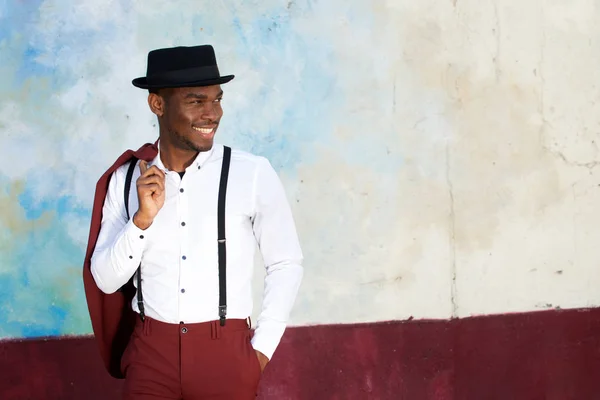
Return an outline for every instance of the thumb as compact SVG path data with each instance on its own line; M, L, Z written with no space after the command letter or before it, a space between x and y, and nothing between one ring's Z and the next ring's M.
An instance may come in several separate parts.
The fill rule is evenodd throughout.
M148 166L146 161L145 160L141 160L139 166L141 174L142 175L148 170Z

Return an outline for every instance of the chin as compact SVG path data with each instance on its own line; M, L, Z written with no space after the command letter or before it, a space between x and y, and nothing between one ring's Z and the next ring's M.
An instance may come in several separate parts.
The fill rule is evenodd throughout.
M180 143L179 147L182 149L185 149L189 151L199 152L203 152L211 150L214 144L212 139L208 140L195 140L188 138L180 138Z
M209 142L197 143L194 145L194 149L195 151L204 152L211 150L214 144L212 140Z

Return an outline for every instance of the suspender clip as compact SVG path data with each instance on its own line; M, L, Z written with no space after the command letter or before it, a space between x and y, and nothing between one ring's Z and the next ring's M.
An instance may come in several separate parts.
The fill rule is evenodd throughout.
M144 304L144 303L142 299L138 299L137 304L138 304L139 312L141 320L142 321L146 320L145 319Z
M225 319L227 312L227 306L225 305L221 305L223 306L219 306L219 313L220 321L220 325L223 326L225 325Z

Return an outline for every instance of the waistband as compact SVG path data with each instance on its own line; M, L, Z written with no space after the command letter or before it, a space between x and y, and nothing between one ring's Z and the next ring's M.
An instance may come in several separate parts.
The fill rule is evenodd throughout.
M225 326L221 326L218 320L199 323L167 323L146 316L143 322L140 318L136 318L136 324L135 329L141 331L145 335L190 335L210 338L215 339L220 337L222 333L247 331L251 329L251 323L250 318L246 319L226 319Z

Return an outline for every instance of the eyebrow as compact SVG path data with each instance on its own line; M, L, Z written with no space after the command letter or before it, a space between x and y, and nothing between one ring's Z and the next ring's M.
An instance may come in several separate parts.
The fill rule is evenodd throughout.
M203 100L208 98L208 96L204 94L196 93L188 93L185 97L185 99L191 99L189 98L199 99L203 99ZM218 98L222 96L224 92L221 90L217 95L216 97Z

